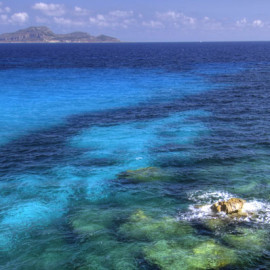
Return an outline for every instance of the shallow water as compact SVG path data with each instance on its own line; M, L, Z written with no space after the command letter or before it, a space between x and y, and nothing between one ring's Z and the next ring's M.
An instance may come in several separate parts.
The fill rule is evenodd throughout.
M0 109L0 253L1 269L217 269L268 269L270 256L269 241L270 203L269 190L270 186L269 175L270 166L269 143L270 124L269 67L270 43L203 43L163 44L102 44L0 45L1 70ZM229 220L224 217L213 217L209 208L212 202L239 196L247 201L246 210L257 214L247 218ZM138 175L136 171L129 177L126 171L151 167Z

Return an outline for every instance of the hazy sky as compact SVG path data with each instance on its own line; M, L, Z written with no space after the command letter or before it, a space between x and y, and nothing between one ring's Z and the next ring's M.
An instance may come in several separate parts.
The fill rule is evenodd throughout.
M270 40L270 0L181 0L72 0L35 1L31 0L0 0L0 32L10 32L30 26L44 25L50 27L55 33L64 33L74 31L86 31L93 35L104 34L114 36L124 41L213 41L246 40Z

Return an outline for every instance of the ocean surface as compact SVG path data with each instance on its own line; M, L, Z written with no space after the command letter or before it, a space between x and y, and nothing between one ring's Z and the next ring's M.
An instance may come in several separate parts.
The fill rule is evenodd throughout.
M22 269L131 270L135 269L156 270L215 269L270 269L270 59L270 43L266 42L234 43L161 43L103 44L0 44L0 269ZM232 197L238 197L246 200L247 217L231 218L224 216L213 216L209 205L219 200L225 200Z

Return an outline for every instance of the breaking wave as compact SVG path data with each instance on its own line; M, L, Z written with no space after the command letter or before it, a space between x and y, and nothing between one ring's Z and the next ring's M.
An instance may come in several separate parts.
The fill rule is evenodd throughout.
M210 192L195 191L188 194L188 199L194 202L194 204L191 204L186 212L180 212L178 216L178 220L184 220L191 221L209 219L224 218L222 219L230 218L234 220L249 222L261 223L266 224L270 224L270 202L255 200L257 199L246 201L243 207L242 211L248 215L246 217L236 218L237 217L232 218L227 216L224 212L218 213L214 213L211 209L212 204L218 201L225 201L231 198L237 197L236 195L223 191L208 191Z

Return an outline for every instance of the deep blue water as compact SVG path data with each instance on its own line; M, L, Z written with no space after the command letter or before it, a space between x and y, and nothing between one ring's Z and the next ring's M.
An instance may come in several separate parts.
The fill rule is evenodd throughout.
M265 42L245 43L181 43L115 44L20 44L0 45L0 261L1 269L166 269L268 269L270 257L269 240L270 205L270 43ZM254 214L251 218L229 220L214 229L207 224L211 219L207 210L194 208L194 205L206 205L231 197L240 197L247 200L247 204ZM176 233L174 238L166 234L170 221L164 222L164 216L191 228L190 236L196 244L188 249ZM232 253L228 262L212 264L208 263L209 254L197 252L199 246L209 242ZM157 180L136 182L123 179L123 171L154 167L160 174ZM131 217L139 210L147 216L143 224L137 224ZM144 229L134 236L134 230L122 233L133 221L137 228L145 226L151 230ZM175 259L168 245L174 245L174 250L182 249ZM196 267L188 261L189 256L196 263ZM154 231L155 237L149 236ZM182 266L179 261L186 261Z

